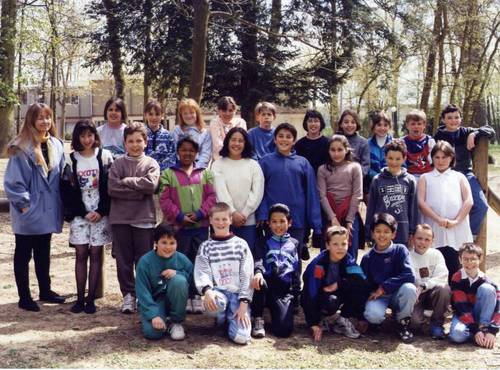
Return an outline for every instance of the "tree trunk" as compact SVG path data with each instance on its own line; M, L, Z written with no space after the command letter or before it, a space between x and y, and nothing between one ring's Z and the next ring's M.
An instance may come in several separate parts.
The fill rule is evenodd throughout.
M59 136L61 136L62 130L60 126L57 126L57 112L56 91L57 87L56 78L57 73L56 44L58 41L58 34L56 22L56 11L55 7L54 0L50 0L50 2L46 2L46 8L47 10L51 33L50 34L50 53L51 63L50 86L50 102L49 100L50 107L53 112L53 117L56 128Z
M272 0L271 10L270 29L269 27L270 33L268 37L267 50L265 58L265 63L268 68L274 64L274 60L273 56L274 52L277 48L279 43L278 37L276 35L280 33L281 26L282 20L282 0Z
M17 82L17 94L19 102L17 108L16 133L17 134L19 133L21 126L21 111L22 95L21 85L22 73L23 51L23 41L24 41L23 37L19 37L18 55ZM24 28L25 14L26 3L21 4L21 13L20 28L21 32Z
M0 137L0 154L3 154L8 142L10 141L14 134L14 106L15 102L14 85L15 51L16 25L17 0L1 0L0 41L0 131L2 134Z
M440 37L438 39L438 73L436 91L433 110L432 132L434 133L439 125L442 95L443 89L444 67L444 42L447 32L447 22L443 21L443 27L441 27ZM438 1L439 13L445 18L447 18L445 14L446 10L442 3L442 1Z
M193 5L194 7L194 17L192 49L191 71L189 91L189 97L200 103L202 97L205 74L207 54L207 46L208 24L210 13L209 8L209 4L207 0L195 0Z
M440 36L442 27L441 22L441 11L440 0L437 0L437 6L435 12L433 28L432 35L432 42L429 46L429 52L427 62L421 99L420 105L420 109L427 113L428 113L429 100L433 82L435 70L436 52L437 54L435 45Z
M239 35L240 41L240 50L242 54L242 66L240 86L241 114L242 118L247 122L247 128L255 127L255 121L253 111L260 97L254 86L258 85L258 73L256 66L258 63L257 40L257 30L253 27L244 25ZM257 0L251 0L242 5L244 20L252 24L257 24Z
M125 82L123 72L123 63L121 53L121 42L119 34L120 28L120 20L116 17L116 13L115 9L117 5L115 0L103 0L103 4L106 11L106 16L108 32L108 44L110 52L110 56L112 67L112 72L115 82L115 94L117 97L124 98Z
M144 55L144 61L143 94L143 106L144 108L150 99L152 75L153 75L152 66L148 61L149 56L152 54L151 49L151 45L152 41L151 38L152 16L152 0L145 0L143 10L145 21L145 38L146 36Z

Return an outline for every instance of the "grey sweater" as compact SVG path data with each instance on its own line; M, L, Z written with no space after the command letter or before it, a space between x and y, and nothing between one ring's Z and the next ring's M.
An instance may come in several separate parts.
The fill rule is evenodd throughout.
M109 173L108 184L108 192L111 198L111 206L109 218L110 224L125 224L156 223L156 218L155 207L153 199L153 195L158 186L160 173L160 169L158 163L153 159L144 155L137 157L129 157L128 155L116 159L112 165Z

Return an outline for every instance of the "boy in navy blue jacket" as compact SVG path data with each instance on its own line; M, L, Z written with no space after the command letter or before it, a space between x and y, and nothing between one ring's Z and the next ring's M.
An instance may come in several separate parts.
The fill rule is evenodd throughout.
M462 121L460 108L453 104L449 104L441 111L441 121L443 125L439 127L434 137L435 141L444 140L448 142L454 147L456 156L453 169L462 173L466 176L471 188L473 199L473 206L470 212L470 225L473 236L478 235L481 224L488 210L488 206L486 198L477 179L472 171L472 153L478 138L483 137L492 138L495 134L493 128L487 125L478 128L466 127L461 126Z
M306 322L311 329L314 341L320 341L322 336L322 330L320 323L323 317L334 315L340 307L341 313L333 328L335 332L354 339L360 337L360 333L355 329L349 318L363 319L363 311L367 297L367 284L365 275L354 259L348 253L348 230L340 226L332 226L326 232L326 247L308 266L303 276L304 284L301 302L304 311Z
M300 289L300 283L298 279L299 258L297 253L298 241L288 235L288 229L291 224L289 208L283 204L273 204L269 210L269 222L270 236L262 243L257 246L253 283L254 293L252 304L252 313L254 317L254 323L252 329L252 336L259 338L265 337L263 314L264 307L269 307L271 314L271 332L278 337L289 337L292 333L294 324L293 309L293 301Z
M288 231L292 237L299 241L298 255L302 256L303 241L306 230L312 228L317 236L321 234L321 219L319 197L316 181L316 174L306 158L297 155L293 149L297 134L295 127L288 123L282 123L274 130L274 139L276 146L276 151L262 158L259 162L265 178L265 187L263 200L256 213L258 222L262 223L267 219L270 206L276 203L283 203L289 207L293 224ZM299 276L302 271L299 263Z
M396 237L397 225L396 219L389 214L381 213L375 215L371 224L372 237L375 243L373 248L362 257L361 266L367 277L371 293L365 308L364 317L371 324L380 325L385 319L386 308L390 305L398 322L398 334L403 342L408 343L413 340L413 334L409 328L410 320L417 297L414 275L410 264L408 248L401 244L396 244L391 241Z

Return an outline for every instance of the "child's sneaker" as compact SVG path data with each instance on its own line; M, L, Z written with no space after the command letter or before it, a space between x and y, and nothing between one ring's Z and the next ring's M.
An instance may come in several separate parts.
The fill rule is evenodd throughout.
M176 340L176 341L185 339L185 333L182 324L178 323L172 323L168 330L171 338L172 340Z
M83 312L85 308L85 304L84 301L76 301L74 305L70 308L70 311L73 313L79 313Z
M398 324L398 329L397 331L400 338L404 343L411 343L413 340L413 334L409 328L410 320L410 318L403 318Z
M202 302L201 296L197 295L195 295L195 297L191 300L192 304L192 312L195 314L202 314L204 311L203 300Z
M441 340L445 338L445 334L444 329L442 325L435 325L431 324L430 329L430 335L432 339L436 339Z
M129 292L128 294L124 296L121 311L122 313L129 314L133 313L135 311L136 305L135 297L133 297Z
M85 306L84 311L86 314L94 314L96 312L96 308L95 304L93 300L89 300L91 301L86 302Z
M333 331L338 334L341 334L349 338L356 339L360 337L360 333L356 330L354 326L348 318L343 318L345 317L340 316L337 320L333 328Z
M252 328L252 336L256 338L264 338L265 336L265 330L264 325L265 323L263 318L261 317L256 317L254 320Z
M186 307L186 313L188 314L192 314L193 312L193 310L192 299L188 298L187 300Z

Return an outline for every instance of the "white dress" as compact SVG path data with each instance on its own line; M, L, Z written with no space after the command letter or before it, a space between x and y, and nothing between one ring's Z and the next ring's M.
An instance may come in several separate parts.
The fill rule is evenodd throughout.
M425 178L426 186L425 203L437 214L442 217L452 220L456 218L462 207L463 203L460 184L461 180L468 182L462 173L449 169L442 173L434 169L434 170L421 176L421 180ZM458 250L466 242L473 242L473 237L470 229L469 220L468 214L459 224L452 228L441 227L436 221L427 216L423 216L424 223L430 224L434 232L434 245L437 247L448 246Z

